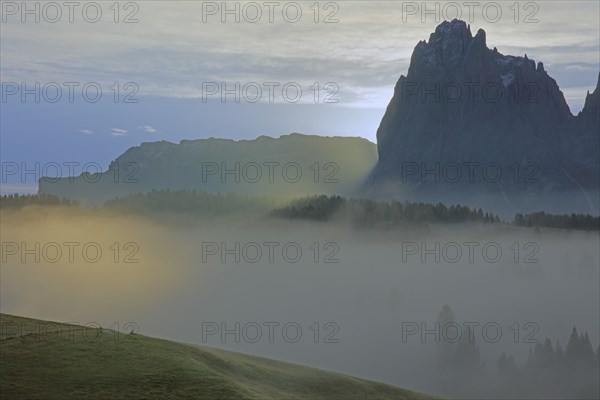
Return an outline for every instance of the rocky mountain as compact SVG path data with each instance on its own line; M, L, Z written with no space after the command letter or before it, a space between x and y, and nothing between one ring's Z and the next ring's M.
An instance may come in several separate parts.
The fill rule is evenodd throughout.
M376 145L365 139L350 137L322 137L295 133L277 138L262 136L254 140L236 140L214 138L182 141L178 144L165 141L146 143L131 148L114 160L106 171L100 174L83 174L77 177L57 179L44 178L40 180L38 193L51 194L91 204L96 204L115 197L158 189L177 189L199 190L216 193L234 193L252 195L270 195L280 197L291 197L317 193L332 194L351 194L364 180L377 162Z
M475 205L473 199L481 198L480 204L486 205L490 197L498 197L520 209L540 196L579 192L582 206L594 205L599 183L599 88L587 96L584 109L579 115L573 116L555 80L549 76L541 62L536 63L525 55L521 57L505 55L487 46L486 32L480 28L473 37L470 27L464 21L454 20L439 25L426 41L419 42L414 50L407 75L402 75L396 84L393 96L377 131L379 161L368 181L368 190L379 195L447 202L457 201Z

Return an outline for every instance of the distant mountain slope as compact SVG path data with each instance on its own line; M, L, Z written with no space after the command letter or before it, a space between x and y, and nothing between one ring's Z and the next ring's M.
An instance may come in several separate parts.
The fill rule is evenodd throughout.
M480 195L500 195L510 202L520 196L592 191L597 192L599 185L600 152L599 89L588 95L583 111L577 116L573 116L555 80L549 76L541 62L536 63L527 57L504 56L496 48L488 49L486 42L486 32L481 29L473 36L470 28L464 21L454 20L439 25L427 41L420 41L414 49L407 75L401 76L377 132L379 161L369 180L371 189L392 187L414 199L464 202L463 198Z
M177 144L166 141L147 143L131 148L114 160L109 169L100 175L82 175L74 179L40 179L39 194L51 194L85 202L99 202L118 196L157 189L178 189L201 190L211 192L259 195L296 196L316 193L343 194L354 192L377 162L376 145L365 139L352 137L326 137L297 134L292 134L274 138L262 136L254 140L235 140L214 138L195 140L184 140Z
M55 323L1 314L0 319L4 331L0 345L1 358L0 369L0 398L5 399L170 399L178 398L205 399L386 399L426 400L433 397L383 384L307 367L232 352L152 338L137 334L116 336L115 331L89 329L86 337L72 325ZM21 336L18 330L23 323L29 329L35 328L42 332L47 328L50 333L44 336L33 334Z

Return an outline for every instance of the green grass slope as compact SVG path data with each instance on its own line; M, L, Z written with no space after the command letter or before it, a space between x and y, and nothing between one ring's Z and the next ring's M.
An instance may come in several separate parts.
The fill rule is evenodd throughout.
M211 399L432 399L432 397L387 385L303 366L205 347L180 343L138 335L129 335L106 329L84 329L80 326L42 321L0 313L0 398L7 399Z

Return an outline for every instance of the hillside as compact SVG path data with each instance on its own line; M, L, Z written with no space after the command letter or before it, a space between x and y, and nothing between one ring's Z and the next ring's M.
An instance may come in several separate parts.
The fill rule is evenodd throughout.
M432 397L387 385L303 366L205 347L168 341L136 334L125 334L106 329L88 329L85 337L81 327L8 315L0 314L2 333L0 344L0 398L5 399L41 398L48 399L162 399L183 398L208 399L431 399ZM30 333L22 335L21 330Z

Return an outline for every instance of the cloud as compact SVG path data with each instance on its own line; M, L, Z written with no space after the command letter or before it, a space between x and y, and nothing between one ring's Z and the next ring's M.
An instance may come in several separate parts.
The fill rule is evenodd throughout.
M112 128L112 130L111 134L116 137L122 136L126 136L128 135L128 131L124 129L116 128Z
M596 70L595 66L591 65L573 64L565 67L565 70L570 71L582 72L587 71L596 71Z
M82 129L80 130L79 131L79 132L87 136L90 136L94 134L94 131L93 131L89 129Z
M137 128L139 129L146 133L160 133L158 130L153 127L148 125L144 125Z
M443 18L436 20L431 16L415 15L405 19L401 2L386 1L373 4L365 2L343 2L342 11L335 16L341 23L314 23L312 11L305 7L302 21L291 24L282 19L279 12L274 23L263 20L256 24L243 22L238 24L223 23L217 14L204 25L207 29L196 29L202 22L202 2L183 2L176 8L165 2L144 2L143 24L115 24L109 17L96 24L72 24L63 20L49 31L41 24L23 24L15 17L3 27L3 50L14 56L3 62L3 81L99 82L104 89L120 82L123 96L155 96L173 98L202 97L202 82L247 82L299 82L306 94L303 99L311 99L311 85L336 82L340 89L340 106L385 107L389 101L389 93L401 74L406 74L410 57L416 44L429 36ZM581 66L564 70L557 80L561 88L578 87L589 83L580 81L581 68L598 69L598 2L546 2L535 16L539 23L514 23L514 15L508 5L503 6L503 18L497 23L488 22L479 8L473 13L472 32L484 27L488 36L488 45L505 54L524 55L544 63L550 73L552 65L568 60L569 64ZM127 82L135 82L136 93L124 87ZM463 19L467 19L471 12L462 5ZM596 76L585 78L595 85ZM283 103L280 91L275 102ZM523 10L520 21L530 15ZM61 43L60 51L56 51L55 43ZM328 14L324 11L321 20Z

